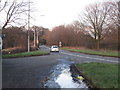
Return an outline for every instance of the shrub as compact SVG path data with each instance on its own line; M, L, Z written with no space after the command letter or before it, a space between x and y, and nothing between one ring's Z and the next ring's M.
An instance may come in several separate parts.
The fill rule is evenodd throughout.
M12 48L4 49L2 51L2 54L13 54L17 53L26 52L27 50L27 48L25 47L16 47ZM30 47L30 51L34 51L37 50L37 47Z

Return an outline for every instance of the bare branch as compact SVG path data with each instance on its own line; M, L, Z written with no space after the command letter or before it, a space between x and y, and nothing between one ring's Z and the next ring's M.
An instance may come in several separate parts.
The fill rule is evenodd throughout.
M4 8L5 8L7 4L7 0L6 0L3 5L4 6L0 5L0 13ZM0 0L0 4L1 4L2 0Z
M9 5L5 8L8 8L5 10L6 14L6 19L4 24L2 28L4 31L4 29L8 24L9 23L15 22L15 20L20 19L20 15L24 14L24 13L29 10L27 8L28 2L23 2L23 1L18 3L16 0L13 0L11 3L11 5ZM8 3L8 2L7 1L7 3ZM22 18L22 17L21 16L21 18Z
M109 32L111 23L116 22L114 21L116 20L112 21L111 17L115 19L117 17L113 17L113 15L114 15L116 11L112 9L115 9L116 7L113 2L106 2L102 3L96 3L87 7L85 12L84 13L84 22L88 25L89 29L87 30L90 34L92 38L93 36L97 44L98 43L99 43L103 38L104 40L104 38L108 32ZM113 4L114 6L114 7L112 6ZM96 45L100 46L98 44Z

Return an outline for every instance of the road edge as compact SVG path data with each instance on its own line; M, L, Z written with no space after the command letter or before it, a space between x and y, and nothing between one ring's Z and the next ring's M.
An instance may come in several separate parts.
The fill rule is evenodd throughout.
M46 53L48 54L35 55L32 55L22 56L10 57L5 57L3 58L2 56L2 59L6 59L13 58L17 58L30 57L41 56L50 55L50 53Z
M86 53L73 51L69 50L61 49L62 50L73 52L84 54L92 55L96 55L105 57L109 57L120 58L120 56L113 56L103 55L96 54ZM118 54L119 55L119 51Z
M84 81L88 87L89 88L99 88L97 86L93 84L92 80L91 80L78 68L77 67L75 64L72 64L71 67L72 68L74 69L76 73L77 73L84 78L84 79L83 83ZM72 69L71 73L74 74L73 70Z

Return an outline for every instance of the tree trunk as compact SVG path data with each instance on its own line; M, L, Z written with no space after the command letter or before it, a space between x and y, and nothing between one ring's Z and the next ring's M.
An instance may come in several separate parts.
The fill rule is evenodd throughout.
M99 50L100 48L100 40L96 40L96 49Z

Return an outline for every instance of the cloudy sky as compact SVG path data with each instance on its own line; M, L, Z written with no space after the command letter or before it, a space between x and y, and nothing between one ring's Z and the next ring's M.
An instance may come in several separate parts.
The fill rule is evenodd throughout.
M69 24L78 19L79 18L78 15L79 14L83 11L86 6L92 3L106 1L108 0L30 0L30 3L31 2L33 2L33 4L31 4L31 8L32 10L31 15L32 19L30 20L31 26L34 25L41 26L52 29L53 27L63 24ZM1 14L0 17L5 17L5 15ZM17 1L23 1L24 0L16 0ZM29 1L29 0L25 0L24 1L27 2ZM7 0L10 1L14 1L12 0Z
M35 18L34 23L39 26L43 26L49 28L53 28L51 27L57 26L63 24L68 24L72 22L73 21L78 19L78 14L80 14L85 7L91 3L97 2L101 0L32 0L30 1L34 2L35 8L35 12L33 13L32 11L31 16L33 16Z

